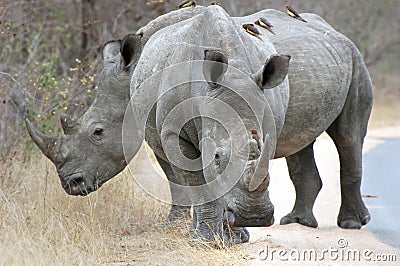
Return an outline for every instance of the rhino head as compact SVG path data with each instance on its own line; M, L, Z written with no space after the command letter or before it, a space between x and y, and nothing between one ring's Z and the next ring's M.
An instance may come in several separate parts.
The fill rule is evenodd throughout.
M100 76L97 94L93 103L81 118L77 119L64 114L60 115L61 123L64 134L60 136L47 136L38 131L30 121L26 120L27 129L33 141L39 148L55 165L63 188L69 195L86 195L96 190L106 182L124 169L127 164L127 159L124 155L122 141L122 125L125 111L130 99L130 81L131 73L135 67L141 51L141 34L131 34L124 37L123 40L111 41L104 45L102 51L102 57L104 64Z
M288 71L290 56L282 55L271 55L264 65L260 65L259 70L252 74L250 70L244 72L228 65L228 59L222 52L214 50L206 50L203 66L203 75L209 86L207 93L207 100L202 108L206 118L202 122L202 138L209 141L203 141L202 147L204 174L207 182L220 179L223 187L227 182L237 181L225 196L227 221L232 226L268 226L274 223L273 213L274 209L267 190L270 180L268 171L269 160L273 158L276 142L276 128L273 115L264 91L281 85L284 89L288 84L286 78Z

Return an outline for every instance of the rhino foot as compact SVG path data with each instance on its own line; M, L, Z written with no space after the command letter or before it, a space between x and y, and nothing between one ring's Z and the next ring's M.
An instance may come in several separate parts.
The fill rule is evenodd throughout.
M191 232L191 238L189 242L190 245L193 246L201 248L223 248L224 246L224 239L223 235L222 238L219 233L214 232L210 230L199 230L197 227L195 230Z
M172 205L170 212L167 218L167 223L174 223L178 221L185 221L191 219L190 210L191 207L189 206L184 206Z
M248 231L245 227L234 227L224 226L224 228L225 238L228 243L228 245L240 244L245 243L249 241L250 235Z
M362 226L367 224L370 221L371 217L366 207L362 206L359 210L352 208L354 209L348 210L350 209L341 208L339 214L337 222L338 226L345 229L361 229Z
M245 243L249 241L250 235L247 229L243 227L228 227L230 228L224 226L224 230L223 230L222 234L214 232L210 230L203 230L195 229L191 234L191 239L189 242L192 246L201 247L205 247L209 248L210 247L219 249L228 247L233 245Z
M294 223L298 223L302 225L314 228L318 227L318 223L316 219L311 211L307 212L303 212L293 211L292 212L285 216L281 218L280 223L282 225L284 225Z

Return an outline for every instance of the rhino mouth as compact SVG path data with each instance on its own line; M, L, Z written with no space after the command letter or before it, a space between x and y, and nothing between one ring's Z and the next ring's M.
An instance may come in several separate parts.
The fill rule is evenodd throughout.
M274 224L274 220L273 211L271 213L263 215L251 215L248 213L244 213L241 211L228 208L225 212L226 221L230 226L235 227L268 227Z
M225 220L230 226L235 227L266 227L271 226L274 222L274 207L269 198L269 194L267 190L261 195L254 193L250 193L245 190L238 188L234 188L225 198L226 202L225 213Z
M74 173L64 178L62 182L62 186L66 192L70 195L79 196L85 196L97 190L100 186L98 182L96 181L94 177L84 175L83 173Z

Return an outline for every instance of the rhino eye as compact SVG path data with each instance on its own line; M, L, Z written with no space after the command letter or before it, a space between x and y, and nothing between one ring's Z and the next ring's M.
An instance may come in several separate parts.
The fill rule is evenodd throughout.
M214 161L216 165L220 165L221 161L221 158L223 154L223 152L222 148L217 148L217 149L214 156Z
M104 129L102 128L96 128L93 134L97 136L99 136L103 135Z

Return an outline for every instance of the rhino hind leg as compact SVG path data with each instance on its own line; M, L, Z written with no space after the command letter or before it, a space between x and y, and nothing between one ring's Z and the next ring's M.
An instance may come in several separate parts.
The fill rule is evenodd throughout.
M179 221L185 221L191 219L190 211L191 207L192 206L182 206L174 204L172 204L170 212L167 218L167 223L171 223ZM167 177L167 178L170 182L177 183L182 183L175 175L169 163L167 162L166 162L156 155L157 160ZM179 193L174 190L174 187L171 187L171 194L172 202L177 202L178 197L180 197L183 195L179 195Z
M340 175L341 197L341 205L337 221L338 227L349 229L359 229L370 221L370 215L362 199L360 190L362 170L362 143L355 143L354 139L350 138L346 140L338 136L334 130L329 130L329 134L335 142L339 154L340 164Z
M296 199L294 207L292 211L281 219L280 223L281 225L293 223L298 223L310 227L316 228L318 224L313 214L313 206L316 198L322 186L322 182L320 178L314 158L313 147L313 143L298 152L286 158L290 176L295 188L296 194Z
M372 86L367 70L363 62L357 62L360 64L355 64L360 69L357 71L352 71L356 74L351 84L345 105L341 113L338 117L328 129L327 132L334 142L338 151L340 162L341 205L337 221L339 227L350 229L359 229L370 221L370 215L362 199L360 190L362 175L362 152L363 142L366 135L368 122L371 113L373 97Z
M337 221L338 227L349 229L359 229L370 221L370 215L362 199L360 190L362 171L362 138L360 139L350 136L345 137L339 133L335 125L327 131L333 140L338 150L340 162L340 175L341 197L341 205Z

